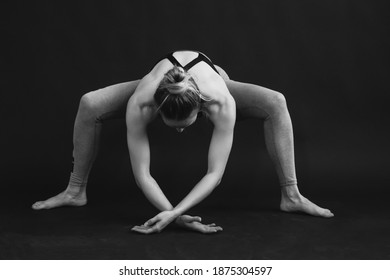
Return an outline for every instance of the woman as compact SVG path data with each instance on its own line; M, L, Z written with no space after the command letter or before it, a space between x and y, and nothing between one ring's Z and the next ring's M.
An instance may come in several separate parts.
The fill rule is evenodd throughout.
M314 216L327 217L333 216L330 210L321 208L308 200L299 193L295 172L293 138L292 126L285 99L282 94L256 85L242 83L230 80L225 71L211 62L204 54L194 51L177 51L168 55L158 62L148 74L140 80L115 85L85 94L81 99L74 127L74 165L66 191L44 201L37 202L32 206L34 210L47 209L66 205L75 206L86 205L86 186L89 173L96 155L102 121L120 115L125 109L128 145L132 167L136 182L150 202L161 212L141 226L132 227L134 231L147 234L160 231L173 221L186 228L206 233L219 232L222 228L214 224L202 225L200 217L194 217L184 214L192 207L207 197L221 181L232 146L234 125L236 120L236 111L239 118L255 118L264 120L266 146L276 168L281 187L281 200L280 207L282 211L291 212L300 211ZM159 115L164 123L180 132L195 122L199 113L203 113L210 119L214 126L209 152L207 173L182 201L174 207L166 197L150 173L150 152L147 131L147 125Z

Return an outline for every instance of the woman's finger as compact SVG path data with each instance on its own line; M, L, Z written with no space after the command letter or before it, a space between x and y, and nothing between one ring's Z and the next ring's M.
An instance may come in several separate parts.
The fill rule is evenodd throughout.
M203 233L213 233L218 232L216 230L210 227L205 227Z
M138 226L134 226L136 227L131 228L131 231L139 232L140 233L144 233L142 232L146 229L144 228L142 228Z
M135 226L130 230L135 231L137 231L138 232L147 234L155 232L159 232L159 227L157 225L151 226L139 225L141 226Z
M150 226L147 226L143 224L141 225L137 225L133 227L135 227L146 228Z
M182 215L180 219L181 219L181 221L186 223L197 222L201 222L201 217L197 216L183 215Z
M133 230L144 230L148 228L149 227L147 227L143 225L141 226L135 226L130 229Z
M150 219L144 223L144 226L150 226L156 223L158 220L157 216L154 217Z
M218 226L205 226L203 232L206 233L215 233L223 230L222 227Z
M193 221L196 222L201 222L202 220L202 218L198 216L195 216Z
M150 234L156 232L157 232L155 228L154 227L140 226L136 226L131 229L131 230L139 233L146 234Z
M219 226L218 226L214 228L218 231L223 231L223 228Z

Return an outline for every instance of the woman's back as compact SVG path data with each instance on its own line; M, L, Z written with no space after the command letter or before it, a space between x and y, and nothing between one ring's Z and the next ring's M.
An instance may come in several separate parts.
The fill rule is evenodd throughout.
M217 103L221 98L221 92L227 93L226 86L222 78L209 63L202 59L198 59L200 53L193 51L178 51L171 54L176 62L185 68L193 62L197 62L187 70L192 77L199 88L200 92L204 96L206 100L212 100ZM167 72L174 67L173 61L165 57L159 61L145 77L140 81L139 88L132 97L132 99L136 99L139 106L155 106L154 98L153 97L159 84ZM221 91L221 88L225 89Z

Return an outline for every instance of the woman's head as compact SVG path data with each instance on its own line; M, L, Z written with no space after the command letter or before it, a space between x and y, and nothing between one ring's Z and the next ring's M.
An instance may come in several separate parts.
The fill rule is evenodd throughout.
M196 111L196 113L200 110L202 98L199 89L191 75L182 68L175 66L165 74L154 95L154 99L163 118L172 121L180 122L192 117Z

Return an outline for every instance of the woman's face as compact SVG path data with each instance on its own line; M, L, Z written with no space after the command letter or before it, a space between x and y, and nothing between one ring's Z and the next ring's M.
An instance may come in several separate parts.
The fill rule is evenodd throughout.
M178 121L178 120L166 119L162 113L161 116L165 124L170 127L175 128L178 132L182 132L185 128L191 125L196 121L199 110L197 109L191 113L189 117L183 120Z

